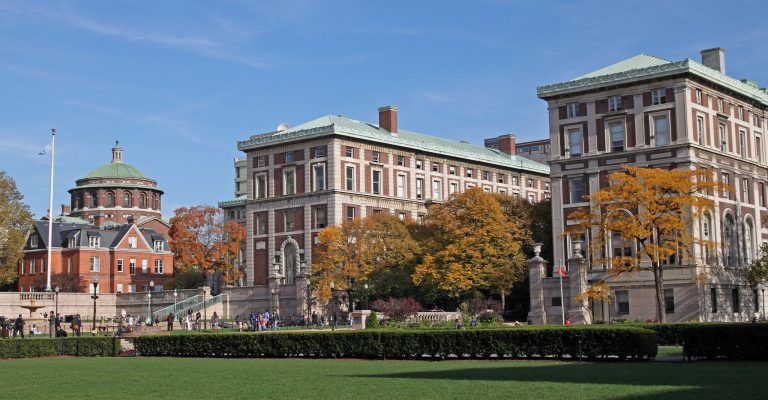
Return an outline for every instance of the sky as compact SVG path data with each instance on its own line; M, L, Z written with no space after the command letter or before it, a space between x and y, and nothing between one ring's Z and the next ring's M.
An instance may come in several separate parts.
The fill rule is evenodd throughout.
M230 199L234 196L233 158L240 155L236 143L254 134L274 131L280 122L294 126L327 114L341 115L377 124L379 106L396 105L400 128L482 145L482 139L514 132L518 142L548 137L546 103L536 97L536 86L565 81L643 52L671 60L700 59L699 50L715 47L725 47L727 74L737 78L749 78L768 87L767 26L764 22L768 1L528 1L506 0L337 1L303 0L255 1L237 0L215 1L64 1L0 0L0 169L10 173L37 218L45 215L48 206L50 157L37 155L50 142L50 128L57 128L54 209L69 201L68 191L80 177L111 160L111 148L118 139L124 150L123 159L156 180L163 191L163 214L171 217L175 208Z

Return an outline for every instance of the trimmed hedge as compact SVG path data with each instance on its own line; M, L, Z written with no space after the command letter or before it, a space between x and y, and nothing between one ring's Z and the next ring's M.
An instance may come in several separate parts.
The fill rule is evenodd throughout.
M568 328L560 327L545 327L530 329L436 330L376 330L329 332L308 332L205 334L141 336L136 338L134 345L138 354L144 356L227 357L336 357L359 358L418 358L426 355L441 358L452 355L462 357L488 357L492 355L510 357L581 357L593 359L601 357L636 358L654 358L657 351L656 336L654 332L634 327L581 326Z
M0 340L0 358L23 358L67 355L70 356L115 356L119 352L121 348L119 340L114 337L73 337L69 338L27 339Z
M651 330L653 330L657 335L658 344L664 346L679 346L683 345L683 341L682 330L689 326L700 325L699 323L640 323L630 325Z
M768 360L768 324L764 323L709 323L705 324L687 324L681 330L684 354L688 359L701 357L710 358L716 358L720 357L738 360Z

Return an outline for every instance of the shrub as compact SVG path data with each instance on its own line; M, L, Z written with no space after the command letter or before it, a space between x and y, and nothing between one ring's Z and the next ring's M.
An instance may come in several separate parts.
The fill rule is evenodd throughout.
M499 314L502 312L501 303L498 301L491 299L485 299L477 297L469 301L465 302L460 305L460 309L464 314L477 315L486 313L490 312L494 312Z
M118 339L114 337L100 337L80 337L60 338L25 340L4 340L0 341L0 358L24 358L66 355L73 356L115 356L120 350L120 344Z
M404 358L430 356L442 358L451 355L459 357L471 357L496 355L502 357L619 357L652 358L657 353L655 332L635 327L595 327L585 326L572 328L556 327L542 327L518 329L436 330L374 330L329 332L325 331L242 334L219 334L215 335L197 334L170 336L164 335L136 337L135 344L137 353L144 356L237 357L332 357L365 358Z
M739 360L768 360L768 324L744 323L708 323L704 324L683 324L681 331L684 353L687 358L697 357L716 358L720 357Z
M376 311L371 311L371 312L366 318L366 328L374 329L379 327L380 325L378 317Z
M423 309L420 303L412 298L404 298L400 299L390 298L388 301L378 300L371 305L372 310L378 311L386 315L387 320L397 322L403 322Z
M490 327L498 327L503 325L504 321L500 314L492 311L486 311L479 314L476 318L479 326Z

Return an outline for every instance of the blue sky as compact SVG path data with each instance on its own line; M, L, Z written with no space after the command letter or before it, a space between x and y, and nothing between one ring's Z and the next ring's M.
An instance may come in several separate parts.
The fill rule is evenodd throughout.
M50 127L58 128L55 204L69 202L67 190L91 170L111 160L110 149L117 139L124 146L124 159L158 181L165 193L163 211L168 216L179 206L214 203L234 196L232 158L237 155L236 142L256 133L272 131L281 121L293 126L328 113L377 123L377 106L396 105L399 109L399 125L405 129L481 144L483 138L514 132L520 142L547 136L546 104L535 96L535 86L563 81L643 52L673 60L698 59L701 48L725 47L728 74L738 78L748 77L768 87L767 29L764 20L768 6L765 1L504 1L235 1L0 1L0 169L13 175L36 216L44 216L48 200L48 158L36 154L50 140Z

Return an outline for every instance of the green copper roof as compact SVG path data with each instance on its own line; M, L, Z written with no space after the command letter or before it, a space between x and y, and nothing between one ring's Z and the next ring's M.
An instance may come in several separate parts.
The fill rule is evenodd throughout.
M55 217L54 218L54 222L68 223L73 224L89 224L90 222L80 218L67 215L60 215Z
M140 179L151 180L149 178L135 167L125 163L119 162L111 162L95 169L82 179L105 178L119 178Z
M651 67L670 63L671 62L651 55L641 54L630 58L611 65L576 78L575 80L619 73L627 71Z
M244 205L245 204L247 200L247 196L246 195L242 195L232 200L220 201L217 205L221 208L225 207L230 206Z
M467 159L510 168L514 168L544 174L549 174L549 166L542 164L514 155L509 155L497 150L466 143L418 133L401 129L394 134L376 125L340 116L327 115L286 130L251 136L248 140L238 142L238 149L242 151L267 144L293 141L333 134L359 139L374 141L390 145L413 149L417 151L440 154L449 157Z

